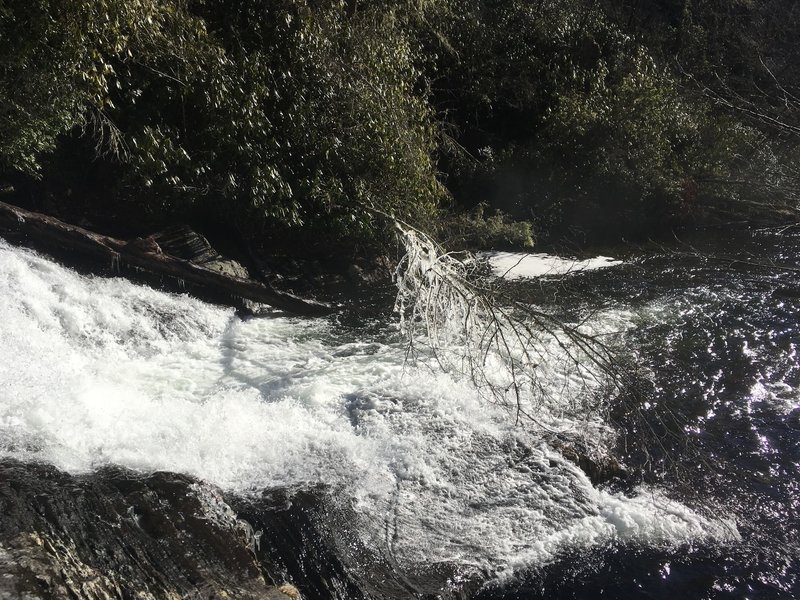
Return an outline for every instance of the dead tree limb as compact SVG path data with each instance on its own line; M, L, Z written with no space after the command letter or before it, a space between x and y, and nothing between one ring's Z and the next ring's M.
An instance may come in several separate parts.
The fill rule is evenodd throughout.
M302 316L320 316L333 313L336 309L333 305L301 298L292 294L274 289L260 282L218 272L195 263L155 250L150 250L142 245L96 233L43 214L26 210L0 201L0 230L22 235L35 245L52 247L81 252L97 259L106 260L108 265L128 265L156 275L170 277L197 285L215 292L217 296L225 294L235 298L249 300Z

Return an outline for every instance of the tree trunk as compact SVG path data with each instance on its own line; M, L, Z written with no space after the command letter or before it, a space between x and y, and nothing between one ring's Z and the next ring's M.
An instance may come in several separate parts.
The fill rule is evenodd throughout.
M330 304L304 299L289 293L276 290L260 282L214 271L201 265L161 252L157 245L150 248L140 240L130 242L96 233L43 214L30 211L0 201L0 230L23 236L25 240L38 246L75 251L106 261L108 265L132 266L155 275L170 277L200 286L213 294L215 298L227 295L231 297L266 304L275 308L303 316L319 316L332 313L336 308Z

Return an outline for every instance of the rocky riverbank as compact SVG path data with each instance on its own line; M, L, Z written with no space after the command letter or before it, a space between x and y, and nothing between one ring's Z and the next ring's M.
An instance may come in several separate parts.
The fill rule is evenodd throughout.
M46 465L3 460L0 467L0 598L53 599L92 598L196 598L283 599L299 597L296 589L282 581L272 581L256 559L259 535L229 507L217 489L185 476L161 472L144 477L119 468L108 468L91 475L72 476Z
M0 467L0 600L134 599L224 598L272 600L310 598L352 600L371 598L470 598L480 584L476 581L452 584L453 566L436 564L405 578L393 569L394 565L350 536L344 521L353 516L331 505L331 495L323 488L265 490L253 497L229 496L212 485L182 474L159 472L145 475L114 466L81 475L68 474L48 465L3 458Z

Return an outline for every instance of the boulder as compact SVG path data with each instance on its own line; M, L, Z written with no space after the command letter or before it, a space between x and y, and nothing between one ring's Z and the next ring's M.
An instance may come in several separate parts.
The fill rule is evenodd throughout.
M66 474L50 466L5 459L0 462L0 582L0 598L55 599L91 598L101 600L137 598L144 599L221 598L286 600L300 598L292 585L276 586L266 580L255 556L259 536L248 523L238 518L216 488L188 477L169 473L156 473L145 477L120 468L107 468L95 474L76 476Z

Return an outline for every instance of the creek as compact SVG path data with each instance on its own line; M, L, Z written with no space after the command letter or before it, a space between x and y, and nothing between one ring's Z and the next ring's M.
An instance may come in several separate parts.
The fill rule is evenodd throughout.
M73 478L137 477L165 471L212 487L258 535L258 561L270 579L292 581L307 598L477 597L481 598L616 597L792 598L799 582L800 478L800 237L789 232L736 232L722 240L699 236L669 247L621 248L604 268L512 281L513 291L568 322L583 322L635 364L641 378L635 398L611 398L607 410L584 421L550 404L537 423L524 421L479 393L468 380L438 368L436 361L409 361L407 342L388 303L377 300L341 316L312 319L275 314L243 320L231 310L113 278L82 275L32 251L0 243L0 451L4 465L48 465ZM594 483L554 442L553 428L576 436L582 431L626 466L626 478ZM569 378L555 363L544 368L541 384L554 389Z

